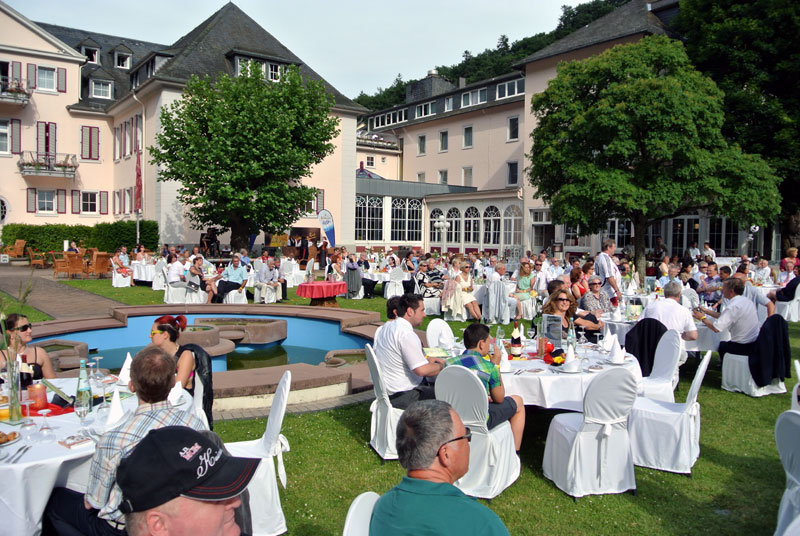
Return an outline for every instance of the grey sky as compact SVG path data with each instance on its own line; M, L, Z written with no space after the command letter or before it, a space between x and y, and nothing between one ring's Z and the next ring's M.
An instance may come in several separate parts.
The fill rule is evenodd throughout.
M377 88L389 86L399 72L404 79L419 78L436 65L450 65L460 61L464 50L476 53L495 46L499 35L506 34L512 42L520 38L555 29L563 5L575 6L587 0L504 0L500 2L408 0L404 2L340 0L335 1L311 0L236 0L238 6L344 94L352 98L363 90L371 95ZM31 20L171 45L226 3L222 0L138 0L131 2L40 0L3 0Z

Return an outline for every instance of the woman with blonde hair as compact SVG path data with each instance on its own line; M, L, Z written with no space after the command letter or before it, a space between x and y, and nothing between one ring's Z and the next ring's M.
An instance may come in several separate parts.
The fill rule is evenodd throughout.
M581 316L576 315L577 308L577 304L570 291L562 287L550 295L542 310L543 314L557 315L561 317L562 331L562 339L566 339L566 334L569 327L569 319L571 318L576 327L584 327L586 332L587 339L591 342L596 342L598 333L600 333L604 327L604 323L598 319L591 313Z
M796 265L798 261L797 257L798 253L798 248L792 247L789 247L786 252L787 256L781 260L780 265L780 271L786 271L791 272L791 269L787 270L786 265L787 262L792 262L793 265Z

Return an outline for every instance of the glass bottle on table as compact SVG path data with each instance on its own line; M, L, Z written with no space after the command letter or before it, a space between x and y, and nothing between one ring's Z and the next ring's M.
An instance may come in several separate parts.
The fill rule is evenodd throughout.
M573 347L573 352L576 352L577 340L573 318L569 318L569 326L567 335L566 340L567 348Z
M518 323L515 319L513 330L511 334L511 341L510 352L512 356L516 357L520 357L522 352L522 344L521 335Z
M91 412L93 400L92 399L92 392L86 365L86 359L80 359L80 369L77 387L75 405L76 409L79 405L88 404L88 412Z

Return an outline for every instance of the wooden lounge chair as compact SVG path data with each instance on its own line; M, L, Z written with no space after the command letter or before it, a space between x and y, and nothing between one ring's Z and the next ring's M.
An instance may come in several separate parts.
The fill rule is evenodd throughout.
M54 253L52 255L54 271L53 276L54 279L57 279L59 273L64 273L69 275L69 267L68 260L62 252L58 254Z
M3 253L8 255L13 258L23 258L24 254L26 241L24 240L16 240L14 246L7 246L3 251Z
M27 247L30 262L30 266L34 267L38 267L43 269L45 266L45 257L44 253L34 252L32 247Z
M93 274L98 278L107 277L111 269L111 254L103 252L95 252L94 256L87 269L87 275Z
M68 278L71 279L73 275L82 275L85 279L86 273L83 257L79 253L77 254L73 252L67 252L66 254L68 261Z

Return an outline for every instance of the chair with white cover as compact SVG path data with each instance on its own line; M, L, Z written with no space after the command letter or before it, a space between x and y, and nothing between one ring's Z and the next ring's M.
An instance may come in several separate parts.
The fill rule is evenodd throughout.
M354 499L349 508L346 518L343 532L343 536L369 536L369 529L371 521L371 517L374 507L381 495L371 491L360 494Z
M389 281L384 283L384 296L387 300L395 296L402 296L404 293L403 282L405 275L401 267L394 267L389 273Z
M166 262L164 259L160 259L155 265L154 271L155 271L154 277L152 283L152 290L165 290L166 286L166 278L165 274Z
M796 411L800 411L800 400L798 400L798 396L800 387L800 361L794 359L794 364L796 375L798 380L792 390L791 409Z
M793 299L787 302L779 301L776 302L776 313L783 317L788 322L796 322L800 320L800 291L796 291Z
M572 497L580 497L593 494L622 493L636 488L634 468L627 425L628 418L637 395L637 385L633 374L624 367L608 369L596 376L587 388L583 401L584 413L565 413L557 415L551 422L546 441L543 463L543 475L553 481L557 487Z
M287 260L282 263L281 265L283 269L283 276L286 282L287 288L293 288L297 285L295 277L295 274L297 266L295 262Z
M208 419L203 407L204 385L198 374L193 377L194 387L192 410L196 417L204 423L206 429L210 429Z
M800 517L800 443L798 439L800 435L800 412L794 411L785 411L777 419L775 427L775 439L781 461L786 474L786 485L778 512L778 518L775 536L788 535L787 527L796 519Z
M228 304L247 304L247 296L245 290L239 291L239 289L233 289L224 296L223 303Z
M440 347L448 349L454 345L455 339L453 332L449 324L443 320L438 318L435 318L430 321L426 330L426 336L428 347Z
M762 387L757 386L751 374L749 363L749 357L745 355L726 353L724 357L722 368L722 380L721 385L722 389L733 392L740 392L748 395L752 397L760 397L775 394L782 394L787 392L784 382L777 378L775 378L768 384Z
M634 465L670 472L689 474L700 453L701 412L697 397L710 361L712 352L707 351L696 372L685 403L672 403L650 398L637 397L628 421L630 439Z
M397 424L403 413L402 409L395 408L390 404L389 396L384 384L381 368L371 344L366 344L366 355L371 379L376 397L370 407L371 415L370 438L370 445L383 460L394 460L398 458L396 447L396 432Z
M185 303L190 304L205 304L208 300L208 293L197 288L196 290L188 286L185 288ZM187 282L192 282L200 285L200 280L198 275L191 274L187 278Z
M168 304L181 304L186 303L186 293L187 289L185 286L175 287L168 283L165 285L164 296L164 302ZM166 282L167 267L165 267L162 271Z
M437 377L435 384L436 399L448 402L471 431L469 471L453 484L469 496L490 499L494 498L516 481L520 473L520 459L516 454L513 433L509 421L499 424L490 431L487 426L488 406L488 399L485 387L477 375L465 367L454 365L445 368Z
M263 303L268 304L277 302L277 293L275 288L268 286L263 287L263 292L261 286L256 282L253 289L254 298L253 303L256 304Z
M112 271L112 287L119 288L130 287L132 283L132 276L127 274L127 276L120 273L114 268Z
M261 259L260 257L255 259L252 262L252 269L254 273L258 273L258 272L263 265L264 263Z
M253 535L271 536L281 534L287 531L285 518L281 508L280 499L276 476L276 463L272 462L275 457L277 464L277 475L283 487L286 488L286 475L282 454L290 450L288 440L280 433L291 386L291 371L287 370L281 378L274 395L264 435L260 439L224 444L233 456L250 457L261 457L262 461L248 487L250 495L250 506L252 515Z
M493 323L508 324L510 319L506 287L502 281L491 281L486 283L486 295L482 315L485 323Z
M526 320L531 320L535 317L536 313L536 307L534 299L520 301L521 305L522 318Z
M679 361L683 348L681 336L676 330L668 330L661 338L656 348L652 372L649 377L642 378L643 397L668 402L674 402L674 388L677 384L678 369Z
M436 316L441 315L441 298L436 297L432 298L423 298L423 302L425 314L431 316Z

